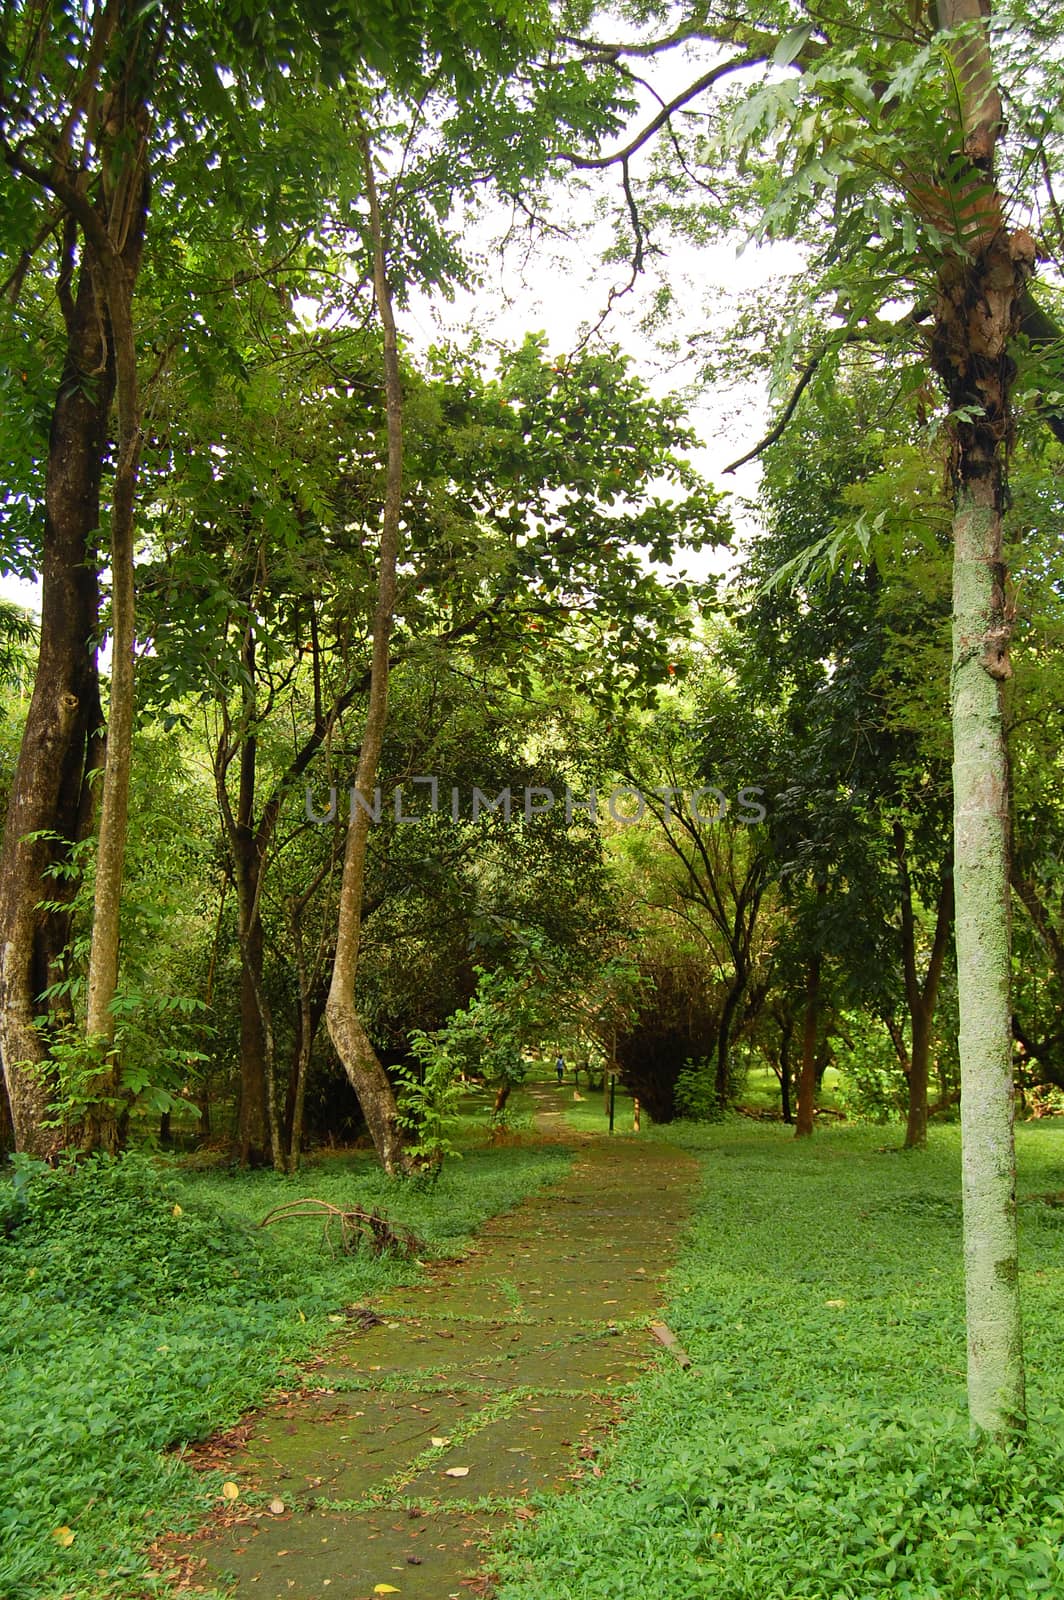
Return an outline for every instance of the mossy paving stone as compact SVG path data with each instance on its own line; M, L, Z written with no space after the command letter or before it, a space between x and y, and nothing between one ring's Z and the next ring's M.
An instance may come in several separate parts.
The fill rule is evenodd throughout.
M236 1578L236 1593L260 1600L373 1600L376 1585L390 1583L398 1593L395 1600L448 1600L452 1594L471 1600L461 1579L481 1562L486 1535L511 1523L514 1509L506 1504L493 1511L458 1507L392 1508L356 1515L317 1512L298 1517L268 1517L232 1528L210 1553L213 1581L220 1582L226 1573Z
M215 1581L232 1581L236 1596L368 1600L377 1584L391 1584L403 1600L444 1600L471 1592L460 1581L481 1564L483 1528L510 1525L524 1499L580 1477L641 1371L662 1356L645 1325L660 1302L660 1278L672 1255L698 1168L692 1159L659 1143L603 1139L585 1142L567 1179L485 1226L468 1261L436 1265L425 1285L388 1292L373 1303L381 1322L343 1335L307 1372L307 1393L262 1414L247 1449L232 1461L232 1474L244 1489L280 1495L287 1509L280 1516L239 1514L236 1524L205 1533L195 1545Z
M486 1393L424 1394L409 1391L386 1393L367 1391L351 1397L323 1396L297 1402L262 1419L247 1447L231 1459L231 1473L237 1482L252 1480L264 1490L286 1500L361 1499L399 1471L416 1455L431 1448L431 1438L449 1436L475 1418L493 1398Z
M414 1368L387 1358L390 1352L381 1346L374 1353L382 1360L338 1363L314 1370L315 1380L328 1388L356 1379L365 1384L405 1377L434 1389L447 1387L449 1380L460 1380L462 1385L499 1391L525 1387L538 1390L599 1388L630 1381L656 1356L657 1349L642 1331L628 1335L612 1331L605 1325L618 1309L606 1306L595 1321L543 1321L510 1324L501 1328L471 1325L464 1330L452 1321L446 1325L458 1341L451 1364L438 1363Z
M445 1505L449 1499L476 1499L488 1494L518 1497L562 1486L584 1458L580 1451L593 1453L615 1416L615 1409L595 1400L542 1395L523 1403L507 1416L488 1423L481 1431L439 1453L439 1458L404 1487L403 1495L418 1499L434 1498ZM461 1477L448 1475L455 1469L463 1473Z

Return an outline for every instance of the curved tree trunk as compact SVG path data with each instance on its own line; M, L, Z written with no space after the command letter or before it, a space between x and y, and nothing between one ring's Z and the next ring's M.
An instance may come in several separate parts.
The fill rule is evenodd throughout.
M374 257L374 286L377 309L383 330L388 446L387 481L382 522L368 704L355 784L366 805L355 805L347 832L340 892L336 948L326 1011L327 1028L349 1079L357 1095L381 1163L390 1174L406 1167L394 1093L359 1016L354 994L360 935L371 796L377 774L387 718L389 657L396 589L396 574L403 489L403 404L395 322L386 271L382 226L369 140L362 138Z

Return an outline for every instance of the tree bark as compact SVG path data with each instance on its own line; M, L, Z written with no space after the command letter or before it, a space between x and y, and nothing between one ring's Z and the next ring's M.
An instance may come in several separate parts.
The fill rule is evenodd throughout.
M95 644L99 604L94 539L99 525L102 467L114 378L88 245L83 250L75 295L71 293L74 230L71 225L57 293L66 323L66 353L52 415L46 472L40 639L36 676L8 803L0 865L0 1049L17 1149L49 1157L66 1141L62 1130L44 1128L51 1096L45 1066L47 1048L34 1019L50 1010L41 993L63 975L62 957L70 934L69 912L39 910L42 901L70 901L75 883L51 875L53 868L70 864L70 848L89 828L93 806L89 775L98 763L100 706Z
M1006 462L1011 439L1010 401L1015 368L1009 354L1036 259L1035 242L1024 229L1008 235L994 170L1003 112L988 39L988 0L938 0L935 17L938 28L966 30L950 48L972 199L959 194L957 249L944 255L938 274L931 356L948 398L951 420L954 509L952 691L954 807L954 868L960 1035L962 1152L969 1410L972 1431L1006 1439L1027 1425L1017 1247L1010 984L1009 785L1002 704L1011 626L1006 604L1002 538Z
M961 1103L969 1406L973 1430L1003 1437L1025 1427L1025 1395L1017 1248L1010 980L1010 901L1008 777L1003 708L1010 631L1002 556L1002 515L1012 367L1007 348L1016 328L1024 284L1034 264L1033 243L1025 232L1010 237L999 227L971 260L949 259L940 274L933 352L953 410L966 408L973 418L954 423L953 616L952 692L956 925L960 1027Z
M952 852L943 865L932 948L923 982L918 978L915 921L905 830L900 822L894 822L893 843L899 870L901 901L902 956L907 1005L909 1011L911 1046L907 1061L902 1057L908 1083L908 1097L905 1148L925 1148L927 1139L929 1067L932 1027L953 914Z
M87 1106L83 1142L86 1149L100 1148L115 1153L119 1144L117 1061L113 1053L115 1021L111 1008L119 979L120 917L128 825L128 807L131 772L135 681L134 510L141 441L140 410L131 299L147 211L147 190L144 184L135 226L135 248L129 255L116 253L101 269L114 348L119 421L111 512L111 624L112 662L88 978L86 1036L90 1047L101 1047L108 1065L91 1087L92 1102Z
M295 958L299 998L295 1036L286 1102L283 1134L286 1171L291 1175L298 1170L302 1144L306 1087L315 1039L325 1012L328 986L325 978L332 966L332 957L326 955L326 912L313 955L308 959L304 942L304 917L315 893L334 875L336 832L329 858L300 893L290 897L287 907L288 930Z
M336 949L326 1011L328 1031L360 1103L380 1161L390 1175L406 1167L394 1093L357 1011L355 992L371 800L387 721L389 654L395 604L398 549L403 492L403 403L395 321L386 270L383 232L369 141L364 135L363 150L373 248L374 294L383 333L388 449L386 489L382 521L368 704L354 787L365 803L354 807L348 826L339 901Z
M733 980L726 994L718 1027L715 1076L715 1095L721 1111L727 1110L730 1081L730 1051L733 1021L745 990L749 975L744 962L737 958Z
M791 1102L791 1041L793 1030L793 1022L788 1018L786 1024L780 1023L781 1032L779 1066L781 1101L781 1116L785 1125L793 1125L793 1116Z
M133 517L141 438L140 413L132 303L142 252L148 205L147 134L150 121L144 97L160 41L132 7L112 5L98 16L75 100L55 138L49 168L33 166L21 148L3 147L6 163L56 198L63 210L68 241L80 230L84 240L81 276L91 275L101 351L96 367L83 373L91 384L106 371L111 392L118 397L118 421L111 514L113 672L95 890L86 1035L90 1047L111 1045L115 1029L111 1007L117 981L120 901L124 863L133 713ZM116 1065L112 1056L88 1087L82 1135L86 1146L118 1147L120 1122L115 1094ZM69 138L78 118L97 95L101 109L93 143L100 156L97 182L90 184L84 172L75 176L69 162ZM98 521L99 453L95 469L94 524ZM107 49L117 41L116 55L108 71L102 71ZM61 273L57 291L71 333ZM159 16L155 23L164 31L168 19ZM104 434L95 439L102 451Z
M810 960L807 970L806 997L803 1021L802 1058L799 1077L795 1137L807 1137L813 1134L817 1078L818 1054L817 1048L822 957L818 951Z

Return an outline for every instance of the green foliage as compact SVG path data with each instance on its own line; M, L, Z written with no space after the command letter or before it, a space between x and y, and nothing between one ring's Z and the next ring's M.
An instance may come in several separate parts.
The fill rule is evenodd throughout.
M835 1054L840 1077L836 1098L836 1104L850 1116L884 1124L904 1116L907 1104L906 1082L885 1030L872 1019L847 1015L842 1022L846 1036L844 1044Z
M216 1173L192 1175L129 1158L95 1158L54 1171L20 1161L0 1213L0 1365L0 1433L5 1441L5 1496L0 1518L0 1592L9 1600L139 1593L146 1580L145 1545L162 1528L201 1520L219 1485L189 1473L168 1449L229 1424L335 1328L329 1314L377 1289L416 1277L415 1265L366 1254L336 1259L328 1250L308 1248L307 1224L289 1223L261 1231L256 1225L271 1207L293 1196L285 1180L267 1172L243 1179ZM336 1204L378 1208L428 1241L432 1254L454 1255L477 1223L559 1174L568 1158L561 1150L491 1152L480 1149L427 1190L390 1184L369 1161L329 1162L305 1175L316 1196ZM59 1548L52 1532L66 1526L75 1532L70 1548Z
M700 1057L687 1061L676 1079L674 1090L675 1109L678 1117L699 1122L713 1122L722 1120L724 1113L715 1089L715 1065L708 1057Z
M1061 1214L1033 1197L1021 1205L1028 1350L1038 1428L1023 1448L1010 1452L970 1443L964 1409L964 1351L957 1130L933 1130L929 1151L917 1157L877 1152L875 1130L835 1129L802 1146L783 1128L677 1129L677 1138L705 1158L703 1195L672 1277L667 1321L695 1362L687 1372L663 1355L609 1453L601 1478L586 1477L577 1493L543 1503L538 1520L516 1536L501 1600L579 1600L608 1593L612 1600L689 1600L696 1594L723 1600L862 1600L881 1594L916 1600L1010 1600L1059 1594L1064 1583L1063 1386L1057 1348L1064 1293L1059 1247ZM1052 1132L1019 1129L1021 1189L1039 1194L1061 1182L1061 1158Z
M395 1071L398 1082L397 1101L399 1122L404 1131L406 1151L416 1170L438 1173L446 1157L458 1153L448 1133L456 1121L462 1091L459 1063L445 1039L414 1029L410 1041L411 1051L418 1064L417 1070L401 1064Z

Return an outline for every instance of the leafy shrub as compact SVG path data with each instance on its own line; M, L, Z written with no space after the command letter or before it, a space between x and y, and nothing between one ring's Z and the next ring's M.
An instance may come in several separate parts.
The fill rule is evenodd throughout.
M861 1019L848 1019L848 1046L837 1055L839 1082L836 1096L838 1107L850 1117L884 1125L906 1113L907 1087L897 1060L879 1028L874 1033L861 1026Z
M706 1056L687 1060L676 1081L674 1093L676 1112L679 1117L693 1121L704 1122L720 1121L723 1113L715 1088L715 1066Z

